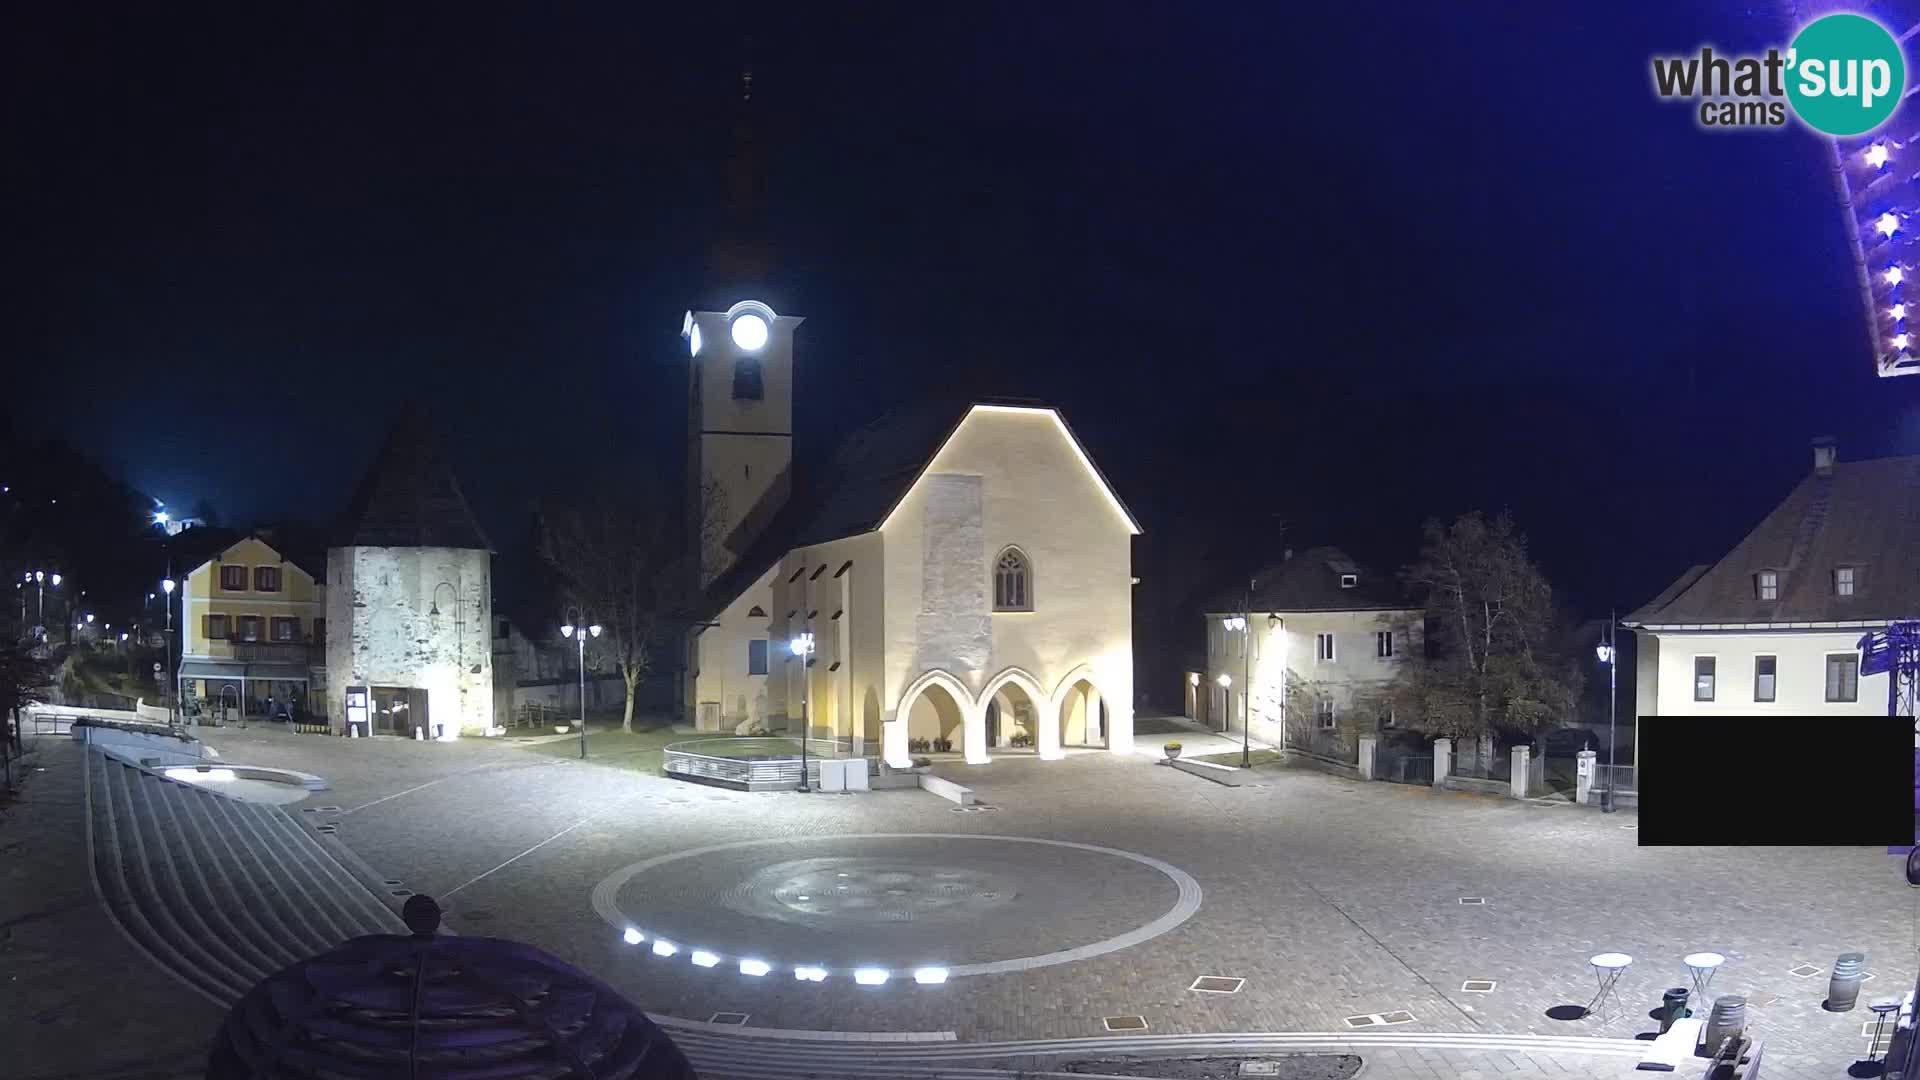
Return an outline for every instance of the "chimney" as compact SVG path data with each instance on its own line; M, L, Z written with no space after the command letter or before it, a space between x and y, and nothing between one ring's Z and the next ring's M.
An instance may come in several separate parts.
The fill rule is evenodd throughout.
M1831 436L1822 436L1813 440L1812 445L1815 472L1824 475L1831 474L1837 458L1837 441Z

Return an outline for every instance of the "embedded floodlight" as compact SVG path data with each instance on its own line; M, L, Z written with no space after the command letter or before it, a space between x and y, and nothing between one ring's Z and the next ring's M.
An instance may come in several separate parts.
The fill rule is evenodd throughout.
M574 630L573 624L563 624L560 630L563 638L572 639Z
M1882 235L1891 236L1896 232L1899 226L1899 220L1893 213L1888 212L1880 215L1875 224L1877 229Z
M690 324L688 336L689 340L690 356L696 357L700 354L703 344L702 334L698 324Z
M738 968L741 974L754 977L761 977L767 975L772 967L765 961L754 959L744 959L739 961Z
M824 982L829 972L824 967L812 966L798 966L793 969L797 981Z
M941 967L922 967L914 970L913 974L914 980L917 984L928 985L942 984L946 982L949 974L948 969Z
M1900 284L1904 276L1903 270L1897 266L1891 266L1883 274L1883 279L1889 284L1895 285Z
M755 352L765 347L769 339L769 328L766 320L759 315L749 312L737 316L730 325L730 335L735 345L741 349L750 352Z
M162 585L163 591L170 596L175 591L176 585L174 579L169 578L163 580ZM56 576L56 585L57 583L57 574Z
M695 950L690 957L693 964L699 967L710 968L717 965L720 958L712 952L704 950Z
M641 944L644 939L644 935L638 929L629 927L623 932L623 939L626 944L631 945L636 945Z
M1868 165L1875 168L1883 166L1889 158L1889 153L1884 143L1876 143L1868 148L1863 155Z
M654 955L665 957L674 955L678 951L676 946L671 942L663 939L655 939L651 950Z
M855 970L854 977L857 984L865 986L876 986L885 984L888 980L890 974L886 969L874 968L861 968Z
M1231 686L1232 680L1230 675L1223 673L1216 680L1219 686L1225 688Z

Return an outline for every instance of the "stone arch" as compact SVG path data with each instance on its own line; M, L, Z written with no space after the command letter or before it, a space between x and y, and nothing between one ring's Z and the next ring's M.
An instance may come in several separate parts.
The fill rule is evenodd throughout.
M1099 720L1099 709L1107 695L1091 664L1081 664L1071 670L1059 680L1050 699L1050 710L1053 714L1054 736L1061 744L1096 746L1111 746L1109 724ZM1078 690L1081 682L1091 689L1091 694Z
M1057 719L1058 712L1054 705L1053 696L1046 691L1038 679L1025 669L1010 666L989 679L978 699L983 725L986 718L986 710L998 695L1009 686L1017 687L1031 703L1034 728L1028 732L1033 738L1033 747L1043 757L1057 757L1059 744Z
M913 730L913 709L930 688L938 687L951 699L959 712L960 744L969 763L982 763L986 761L984 730L976 698L957 677L941 669L932 669L916 678L901 695L895 714L904 738L925 737ZM944 731L952 730L949 725Z

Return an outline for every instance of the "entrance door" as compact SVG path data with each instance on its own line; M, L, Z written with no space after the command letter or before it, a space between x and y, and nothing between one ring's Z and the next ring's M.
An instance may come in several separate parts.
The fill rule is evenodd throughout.
M986 714L986 742L989 747L1000 747L1000 713L997 700L988 703Z
M374 733L412 737L416 727L425 727L428 722L425 691L414 688L374 687L371 693L373 706L372 729Z

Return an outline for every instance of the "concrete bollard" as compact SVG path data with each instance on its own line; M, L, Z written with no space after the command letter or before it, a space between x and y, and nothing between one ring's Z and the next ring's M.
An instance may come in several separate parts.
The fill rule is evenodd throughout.
M1850 1011L1855 1007L1864 973L1865 954L1860 952L1848 952L1840 955L1832 968L1826 1004L1827 1011L1838 1012Z
M1743 1032L1746 998L1742 995L1724 995L1714 1000L1706 1025L1705 1048L1709 1054L1717 1054L1722 1043L1729 1037L1738 1039Z
M1597 800L1596 792L1597 752L1589 750L1583 750L1576 753L1576 803L1580 805L1590 805Z

